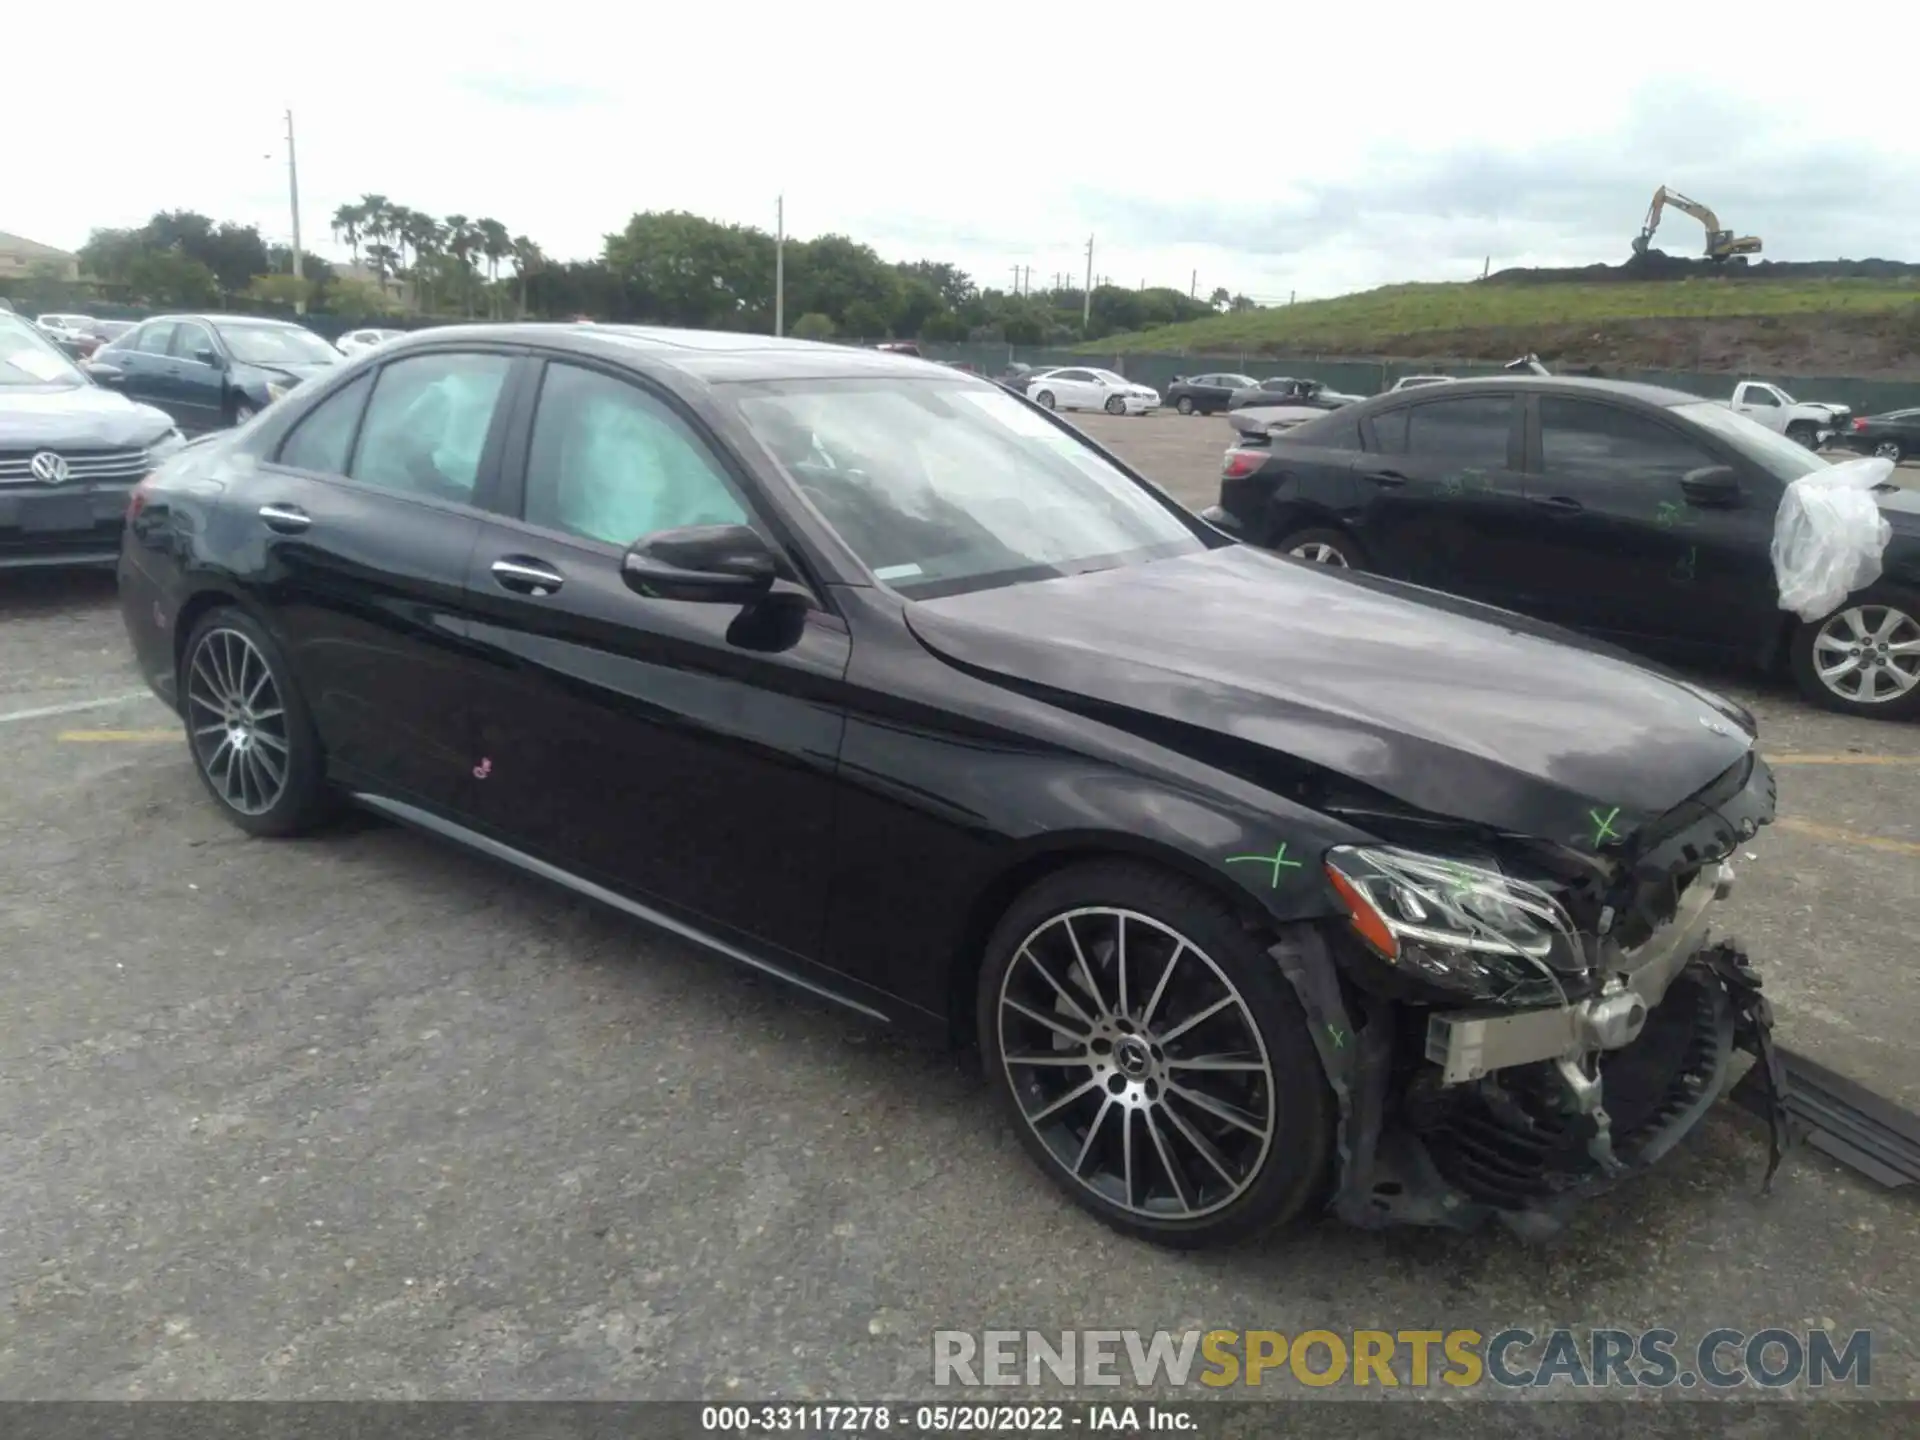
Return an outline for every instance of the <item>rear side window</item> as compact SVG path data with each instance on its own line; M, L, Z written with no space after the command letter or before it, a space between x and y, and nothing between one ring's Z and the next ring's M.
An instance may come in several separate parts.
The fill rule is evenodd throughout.
M152 323L141 328L130 343L130 348L145 354L166 355L176 327L175 322L161 321Z
M324 400L299 421L281 447L278 459L281 464L323 474L342 475L346 473L354 435L374 381L371 373L359 377Z
M1402 408L1377 415L1365 422L1368 438L1368 448L1378 453L1391 454L1406 454L1410 410Z
M356 481L396 491L461 502L469 501L476 486L482 452L512 362L507 356L451 353L412 357L383 366L375 383L349 474Z
M1510 397L1482 396L1411 406L1408 410L1406 453L1464 466L1483 468L1507 468L1509 461L1509 442L1516 402Z
M1628 481L1675 480L1696 469L1716 463L1712 455L1680 433L1631 410L1591 401L1543 396L1539 405L1543 470L1549 475L1572 475Z

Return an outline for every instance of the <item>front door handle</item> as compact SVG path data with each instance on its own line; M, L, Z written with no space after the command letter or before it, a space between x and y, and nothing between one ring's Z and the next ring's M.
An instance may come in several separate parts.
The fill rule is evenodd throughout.
M311 517L297 506L281 504L266 504L259 508L257 514L270 530L285 534L303 533L311 524Z
M496 583L509 591L537 596L549 595L562 587L565 579L559 572L543 562L529 557L504 557L493 562L490 568Z
M1531 495L1527 497L1530 503L1560 513L1574 513L1584 509L1582 503L1575 499L1563 496Z

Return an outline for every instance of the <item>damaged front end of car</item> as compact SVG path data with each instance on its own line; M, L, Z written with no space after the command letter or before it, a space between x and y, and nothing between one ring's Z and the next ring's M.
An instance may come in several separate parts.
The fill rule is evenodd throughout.
M1348 814L1383 843L1336 846L1325 855L1326 879L1346 912L1348 925L1288 934L1271 952L1304 1003L1340 1115L1339 1173L1330 1208L1343 1219L1370 1229L1409 1223L1471 1229L1494 1219L1529 1237L1552 1233L1578 1203L1660 1160L1704 1115L1725 1088L1735 1050L1751 1049L1777 1078L1758 975L1735 943L1713 937L1713 923L1734 883L1733 852L1774 817L1775 782L1763 759L1751 752L1684 804L1626 833L1586 846L1432 823L1431 817ZM1776 1123L1770 1178L1783 1131Z

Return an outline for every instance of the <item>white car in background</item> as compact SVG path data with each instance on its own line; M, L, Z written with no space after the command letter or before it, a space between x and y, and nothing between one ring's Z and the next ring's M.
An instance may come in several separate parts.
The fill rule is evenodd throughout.
M406 332L394 329L366 328L352 331L342 335L334 344L344 354L352 356L374 348Z
M1161 396L1152 388L1140 385L1112 371L1089 368L1061 368L1041 375L1028 382L1027 395L1047 409L1071 410L1100 410L1113 415L1143 415L1159 407Z

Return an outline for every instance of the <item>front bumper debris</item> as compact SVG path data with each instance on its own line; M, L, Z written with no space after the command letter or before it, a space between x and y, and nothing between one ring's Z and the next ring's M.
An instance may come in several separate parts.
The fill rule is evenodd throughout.
M1340 985L1315 941L1292 939L1270 950L1307 1010L1317 1048L1339 1108L1338 1179L1329 1205L1334 1215L1366 1229L1410 1225L1474 1229L1496 1220L1528 1239L1552 1234L1582 1202L1658 1162L1698 1124L1726 1088L1736 1049L1754 1051L1778 1094L1785 1090L1771 1044L1771 1016L1745 952L1730 942L1708 943L1708 919L1732 877L1703 871L1683 896L1673 918L1636 950L1623 952L1606 988L1590 1000L1524 1012L1459 1012L1427 1018L1424 1055L1409 1057L1408 1017L1401 1006ZM1773 1106L1769 1181L1788 1133L1782 1107Z

